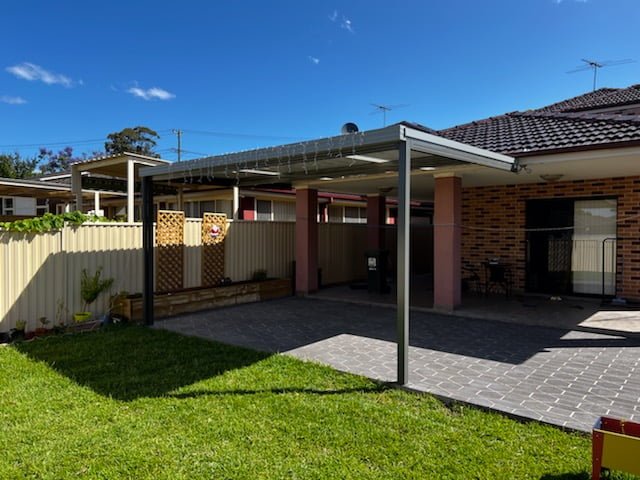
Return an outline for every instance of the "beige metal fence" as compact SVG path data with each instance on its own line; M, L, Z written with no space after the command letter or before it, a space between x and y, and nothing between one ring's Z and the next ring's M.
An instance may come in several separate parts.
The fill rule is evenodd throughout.
M77 227L66 227L56 232L40 234L0 233L0 331L8 331L18 319L26 321L28 330L38 327L38 318L45 317L52 322L61 314L67 321L73 313L81 310L80 285L81 271L86 268L91 274L99 267L103 267L103 276L115 278L112 291L141 292L143 276L142 224L101 224L87 224ZM225 275L234 281L249 280L256 270L266 270L270 277L291 277L295 255L295 222L229 222L226 240ZM319 265L323 272L323 284L340 283L364 277L364 250L366 242L366 226L349 224L320 224L319 229ZM187 219L185 227L185 287L200 286L201 236L201 220ZM95 314L106 311L110 296L105 294L90 308Z

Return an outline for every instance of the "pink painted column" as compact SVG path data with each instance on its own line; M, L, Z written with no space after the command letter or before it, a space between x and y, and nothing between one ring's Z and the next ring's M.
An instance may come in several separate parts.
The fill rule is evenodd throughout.
M461 305L461 178L454 175L445 175L435 176L434 235L434 308L449 311Z
M296 189L296 225L295 229L296 253L296 294L301 295L305 295L314 292L318 290L318 228L317 217L318 199L317 190L304 188L300 189Z
M380 250L385 248L385 231L384 229L386 221L386 200L385 196L379 195L367 196L367 246L368 250Z

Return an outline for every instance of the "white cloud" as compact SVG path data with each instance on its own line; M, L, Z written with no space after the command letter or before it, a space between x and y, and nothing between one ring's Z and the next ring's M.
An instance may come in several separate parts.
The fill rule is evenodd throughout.
M24 61L23 63L12 66L6 68L6 71L12 74L18 78L30 81L41 81L49 85L58 84L67 87L72 87L75 82L67 76L49 71L38 65Z
M136 86L128 89L127 92L137 97L141 98L145 100L169 100L175 98L175 95L161 88L155 87L147 89L140 88Z
M26 104L27 102L24 98L17 96L12 96L2 95L4 96L0 96L0 103L4 103L12 105L19 105Z
M348 18L343 15L341 16L340 27L346 30L353 34L355 33L352 21ZM339 15L338 10L334 10L328 17L331 22L335 23L338 21Z
M320 63L320 59L312 56L308 56L309 61L316 65L318 65Z
M353 27L352 21L349 19L343 16L341 24L341 28L345 29L351 33L355 33Z

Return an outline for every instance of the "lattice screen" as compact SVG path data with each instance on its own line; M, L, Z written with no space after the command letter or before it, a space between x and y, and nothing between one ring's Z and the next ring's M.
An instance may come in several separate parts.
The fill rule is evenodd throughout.
M227 231L227 218L225 214L211 213L204 213L202 225L202 286L214 286L219 285L224 276L225 253L224 242Z
M183 289L184 263L184 229L185 217L184 212L164 210L159 210L157 215L156 240L156 290L162 292Z

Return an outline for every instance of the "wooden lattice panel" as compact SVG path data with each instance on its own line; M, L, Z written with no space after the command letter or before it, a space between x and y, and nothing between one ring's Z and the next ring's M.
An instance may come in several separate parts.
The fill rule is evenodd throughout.
M159 210L157 215L156 240L156 290L162 292L177 290L183 288L184 266L184 227L185 217L184 212Z
M224 242L227 231L227 218L225 214L211 213L204 213L202 225L202 286L214 286L220 284L224 276L225 253Z

